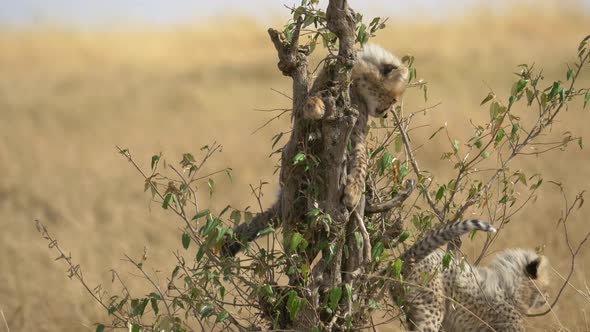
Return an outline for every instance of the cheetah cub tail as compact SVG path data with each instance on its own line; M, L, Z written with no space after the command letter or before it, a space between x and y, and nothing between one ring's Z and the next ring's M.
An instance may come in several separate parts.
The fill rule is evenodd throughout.
M453 239L472 231L483 231L489 233L495 233L496 229L489 223L475 219L470 219L449 224L437 230L431 232L422 239L414 244L409 250L404 253L402 259L404 262L408 259L416 263L420 261L442 245L447 243Z

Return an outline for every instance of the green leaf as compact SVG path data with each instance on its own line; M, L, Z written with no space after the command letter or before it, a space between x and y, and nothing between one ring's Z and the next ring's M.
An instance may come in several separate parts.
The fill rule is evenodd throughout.
M320 208L316 208L312 210L307 213L309 217L312 217L313 218L318 216L322 211Z
M273 291L272 286L268 284L265 284L262 288L262 290L267 296L268 297L272 296L274 292Z
M361 232L356 231L354 232L356 247L359 249L361 249L363 244L362 237L360 233Z
M288 294L287 308L291 320L294 320L298 312L300 311L301 307L301 298L297 296L297 293L293 290L291 290Z
M394 140L394 146L395 150L397 153L401 152L403 144L403 140L401 135L397 135Z
M172 200L174 204L174 205L176 208L180 207L180 201L179 203L178 198L176 194L172 194Z
M405 240L409 238L410 234L410 232L408 231L403 231L400 235L398 241L400 243L404 242Z
M408 82L411 82L417 75L417 73L416 68L411 68Z
M448 269L452 260L452 255L449 253L445 253L445 255L443 257L443 267L444 269Z
M404 164L400 164L398 167L398 180L400 180L404 178L409 172L410 170Z
M222 322L229 317L229 313L228 312L224 310L217 316L216 322L218 323Z
M381 261L381 257L383 253L384 249L382 242L378 241L372 248L372 251L371 256L376 262L380 262Z
M189 248L191 238L189 234L185 232L185 233L182 234L182 244L184 249L188 249L188 246Z
M214 191L214 183L213 179L209 178L207 184L208 184L210 196L212 196Z
M306 156L305 153L301 152L298 152L293 158L293 165L297 165L300 164L306 160Z
M531 185L530 189L533 190L537 190L535 189L539 188L543 181L543 179L539 179L537 183L532 185Z
M198 251L196 255L196 258L197 262L200 262L204 255L205 251L205 246L201 246Z
M149 294L149 296L151 299L162 300L161 296L158 294L153 292Z
M515 139L519 129L519 124L516 123L512 126L510 139L512 140Z
M118 311L120 309L116 308L118 307L114 305L110 307L109 307L107 312L109 316Z
M483 151L481 155L483 159L487 159L489 157L490 153L489 151Z
M201 229L201 231L204 235L208 235L210 234L212 230L216 228L220 221L219 219L215 218L214 218L210 215L208 215L207 218L207 222L205 226Z
M147 305L149 301L148 299L142 299L141 301L138 299L133 299L131 303L132 310L130 316L131 317L140 316L144 314L145 308Z
M295 251L303 239L303 237L300 233L296 232L297 233L294 233L291 239L290 248L291 251Z
M559 93L560 85L558 82L554 82L550 92L548 95L548 99L550 100L556 96Z
M163 209L168 209L169 204L173 194L171 193L169 193L165 195L164 200L162 206Z
M221 218L231 207L231 205L227 205L219 214L219 215L217 216Z
M378 148L371 152L370 157L370 159L372 159L379 153L384 150L385 147L382 145L383 146L379 146Z
M235 225L239 224L241 220L241 212L238 210L233 210L230 215L230 220L232 220Z
M445 128L446 127L442 126L438 128L429 138L429 140L430 140L436 136L441 130Z
M293 16L293 20L296 21L298 20L301 15L305 13L305 8L304 6L300 6L294 11Z
M505 132L503 128L500 128L498 131L498 132L495 139L495 143L496 145L501 142L501 141L505 136Z
M368 27L364 24L361 24L357 34L357 41L361 43L363 45L368 41L368 37L366 33L366 28Z
M271 227L268 227L262 230L263 231L258 232L257 236L260 237L261 237L268 234L275 232L275 229Z
M583 108L585 108L589 102L590 100L590 92L588 92L585 94Z
M208 215L210 213L208 209L201 211L196 214L192 219L193 220L197 220L203 217Z
M520 79L519 81L515 83L511 92L512 92L512 96L515 96L522 92L525 87L526 87L527 83L527 81L523 79Z
M581 150L582 148L583 150L583 141L581 136L578 140L578 144Z
M393 277L398 280L402 279L401 278L401 274L402 268L403 263L401 259L397 258L393 266Z
M140 326L136 324L133 324L131 328L131 332L140 332L141 330Z
M280 134L275 135L274 140L273 138L272 149L276 148L275 147L275 146L280 140L283 136L285 134L282 132L278 133Z
M526 91L527 102L529 106L531 105L533 100L534 100L535 94L532 90L527 88Z
M174 280L180 269L180 266L176 266L173 271L171 275L171 280Z
M195 161L194 157L192 154L188 153L184 153L181 161L180 164L183 168L188 168L188 167L193 165Z
M446 186L444 185L442 185L438 190L435 197L436 201L440 201L444 195L444 194L446 190Z
M493 101L490 105L490 120L493 121L497 120L503 114L506 109L506 108L501 105L500 102L496 101Z
M153 172L156 168L157 164L160 159L160 155L153 155L151 159L151 168Z
M574 71L571 67L570 69L568 69L566 76L566 80L570 80L573 76L574 75Z
M509 99L509 106L510 108L513 104L515 100L515 96L510 96Z
M96 328L95 332L103 332L105 328L106 327L102 324L98 324Z
M233 177L232 173L233 169L231 168L227 168L225 171L228 178L229 178L230 182L233 182Z
M244 211L244 222L247 223L251 222L252 218L253 220L253 216L252 212L248 211Z
M460 142L458 140L454 140L452 144L453 145L453 149L454 153L457 153L459 150L459 146Z
M340 287L335 287L331 289L329 299L330 297L330 308L333 310L335 310L339 303L342 296L342 288Z
M311 332L320 332L320 329L316 326L314 326L311 330Z
M371 27L371 33L377 32L375 31L380 28L381 25L379 23L381 19L380 17L376 17L370 22L369 26Z
M383 154L381 157L380 168L380 175L383 175L386 170L390 169L392 162L394 158L390 153L386 151Z
M152 298L153 299L150 299L152 309L155 315L158 315L159 311L158 303L156 299Z
M347 299L351 299L352 297L352 287L349 283L345 284L346 298Z
M497 96L492 92L488 92L490 93L484 98L480 104L480 106L481 106L485 104Z
M206 318L212 315L214 311L212 306L209 304L207 304L202 306L199 312L201 316L201 318Z

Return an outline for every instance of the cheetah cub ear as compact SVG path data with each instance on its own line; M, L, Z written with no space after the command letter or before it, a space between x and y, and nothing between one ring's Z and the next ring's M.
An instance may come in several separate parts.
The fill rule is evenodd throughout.
M525 267L525 271L528 277L534 280L538 279L539 277L539 269L541 265L542 261L542 257L538 257L538 258L528 263Z

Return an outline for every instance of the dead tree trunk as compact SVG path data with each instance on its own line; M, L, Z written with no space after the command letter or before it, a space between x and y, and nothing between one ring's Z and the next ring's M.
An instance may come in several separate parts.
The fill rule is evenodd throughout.
M340 304L331 314L321 310L319 304L332 292L343 294L354 289L354 280L359 274L363 257L361 250L355 244L354 232L364 218L364 197L355 211L348 211L341 199L347 175L347 147L351 133L359 116L358 111L352 107L349 94L350 72L355 60L355 17L346 0L330 0L326 13L327 26L338 38L339 45L337 59L330 73L330 87L321 87L331 92L322 96L324 103L330 110L324 120L312 121L303 118L303 108L308 99L309 89L306 52L299 47L299 37L303 18L299 17L290 43L283 40L277 30L269 29L269 35L278 53L279 60L278 67L284 75L292 77L293 83L293 128L290 139L283 149L280 178L281 190L279 218L282 222L284 242L289 243L295 233L302 234L308 245L303 256L294 254L288 262L289 287L300 290L300 295L310 303L297 317L295 322L284 321L283 327L298 330L309 330L315 326L325 330L339 330L352 309L352 296L338 296ZM331 222L329 231L309 224L308 212L320 208L329 218ZM314 157L318 165L313 171L304 171L302 167L292 163L298 153ZM302 274L302 266L313 271L307 280ZM321 260L315 266L311 265L321 251ZM345 254L345 244L348 250Z

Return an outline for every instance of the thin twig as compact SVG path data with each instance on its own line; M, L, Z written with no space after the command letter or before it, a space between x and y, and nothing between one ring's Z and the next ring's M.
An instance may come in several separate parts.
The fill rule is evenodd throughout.
M9 332L10 332L10 329L7 322L6 318L2 309L0 309L0 315L2 316L4 324L5 324L6 331Z

